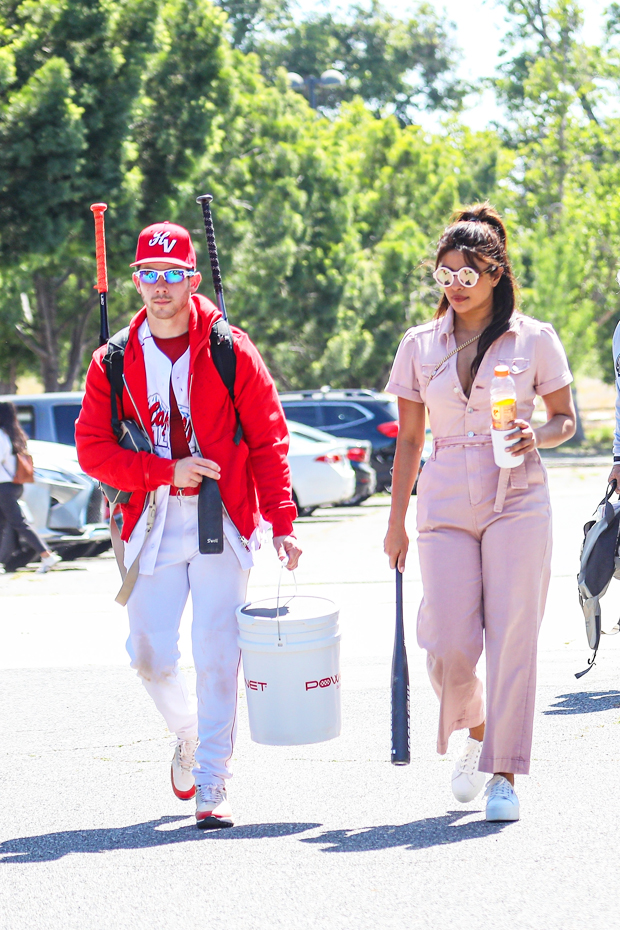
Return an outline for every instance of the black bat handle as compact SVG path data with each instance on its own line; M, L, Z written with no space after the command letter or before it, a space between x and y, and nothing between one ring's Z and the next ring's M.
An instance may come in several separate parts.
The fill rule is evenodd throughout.
M99 294L100 304L100 323L99 346L101 346L107 343L110 337L108 320L107 299L107 292L102 292Z
M222 500L217 481L205 476L202 481L198 497L198 521L199 553L204 554L221 554L224 550L223 511Z
M410 761L409 708L409 677L404 635L403 606L403 590L402 573L396 567L396 622L392 669L392 733L391 762L395 765L408 765Z
M225 320L228 319L226 311L223 292L223 288L213 222L210 206L213 199L212 195L208 194L203 194L196 198L196 202L201 206L212 274L214 288L219 308Z

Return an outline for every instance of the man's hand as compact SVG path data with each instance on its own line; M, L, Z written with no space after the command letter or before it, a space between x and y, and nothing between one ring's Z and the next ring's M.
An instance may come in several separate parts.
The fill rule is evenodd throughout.
M614 478L616 481L616 492L620 495L620 463L615 463L613 466L608 478L608 483L611 483Z
M220 466L215 462L196 456L191 456L176 461L173 479L174 486L178 488L193 487L199 486L203 477L209 477L219 481L220 475Z
M288 556L288 561L286 567L289 571L293 571L297 566L302 551L295 537L291 536L273 536L273 543L279 559L284 562Z

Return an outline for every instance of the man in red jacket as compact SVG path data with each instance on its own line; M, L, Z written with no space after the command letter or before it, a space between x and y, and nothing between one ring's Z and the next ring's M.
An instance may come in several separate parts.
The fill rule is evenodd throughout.
M181 799L196 797L197 826L211 828L233 826L233 816L225 793L236 730L237 679L240 656L237 641L236 608L244 602L253 552L258 548L260 514L272 525L274 547L290 571L296 567L301 551L292 532L296 509L292 499L287 453L288 431L274 383L258 351L244 332L232 327L236 359L235 408L211 357L210 330L221 314L216 306L197 292L201 279L190 234L182 227L166 222L147 227L139 236L132 280L145 305L131 321L124 359L124 386L121 417L139 422L152 441L154 453L121 449L111 426L110 384L104 366L105 345L95 352L87 375L84 401L76 427L77 454L84 471L107 484L132 492L129 502L122 506L125 567L139 559L139 574L127 602L130 632L127 646L133 665L177 741L171 768L172 791ZM224 553L201 555L198 548L197 494L204 476L218 480L224 509ZM193 604L192 643L197 679L198 711L192 706L178 663L179 622L190 590ZM153 526L147 534L147 500L153 491L156 506ZM237 427L236 407L244 434L239 444L233 442Z

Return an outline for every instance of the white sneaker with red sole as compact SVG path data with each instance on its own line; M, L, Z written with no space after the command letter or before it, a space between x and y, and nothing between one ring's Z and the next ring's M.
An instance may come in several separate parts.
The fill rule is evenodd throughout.
M215 829L231 827L234 825L232 811L227 799L226 787L218 785L196 785L196 815L197 827L203 829Z
M195 752L198 745L198 740L185 740L177 739L175 750L171 765L171 781L174 794L181 800L190 800L196 795L196 790L192 771L195 764Z

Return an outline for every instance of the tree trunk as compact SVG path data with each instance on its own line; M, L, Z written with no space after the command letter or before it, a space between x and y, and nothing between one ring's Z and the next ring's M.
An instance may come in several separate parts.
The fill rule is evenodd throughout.
M576 431L573 437L569 440L567 444L577 446L582 444L585 440L585 433L579 409L577 391L573 384L571 390L576 413Z
M8 364L8 370L6 371L7 379L5 380L0 380L0 395L7 394L15 394L17 391L16 379L17 367L16 361Z
M59 291L68 276L54 277L37 272L33 280L36 299L35 321L27 330L24 326L17 326L19 335L26 346L37 356L45 392L71 391L80 372L83 357L88 345L88 340L85 336L88 322L92 312L98 301L96 294L89 294L82 306L71 314L71 319L59 320L57 297ZM61 371L61 357L67 349L67 359L64 377ZM63 331L69 322L72 322L68 343L63 337Z
M98 295L95 293L89 298L84 306L83 311L76 319L72 329L66 374L60 390L69 391L73 390L76 381L80 373L83 357L88 345L88 341L85 337L85 333L88 322L93 310L98 304Z
M57 291L54 280L40 274L35 274L34 279L36 298L37 317L39 325L38 342L41 350L39 354L41 373L45 392L55 392L59 390L58 376L59 372L59 360L57 332L56 324L57 320L57 303L56 299Z

